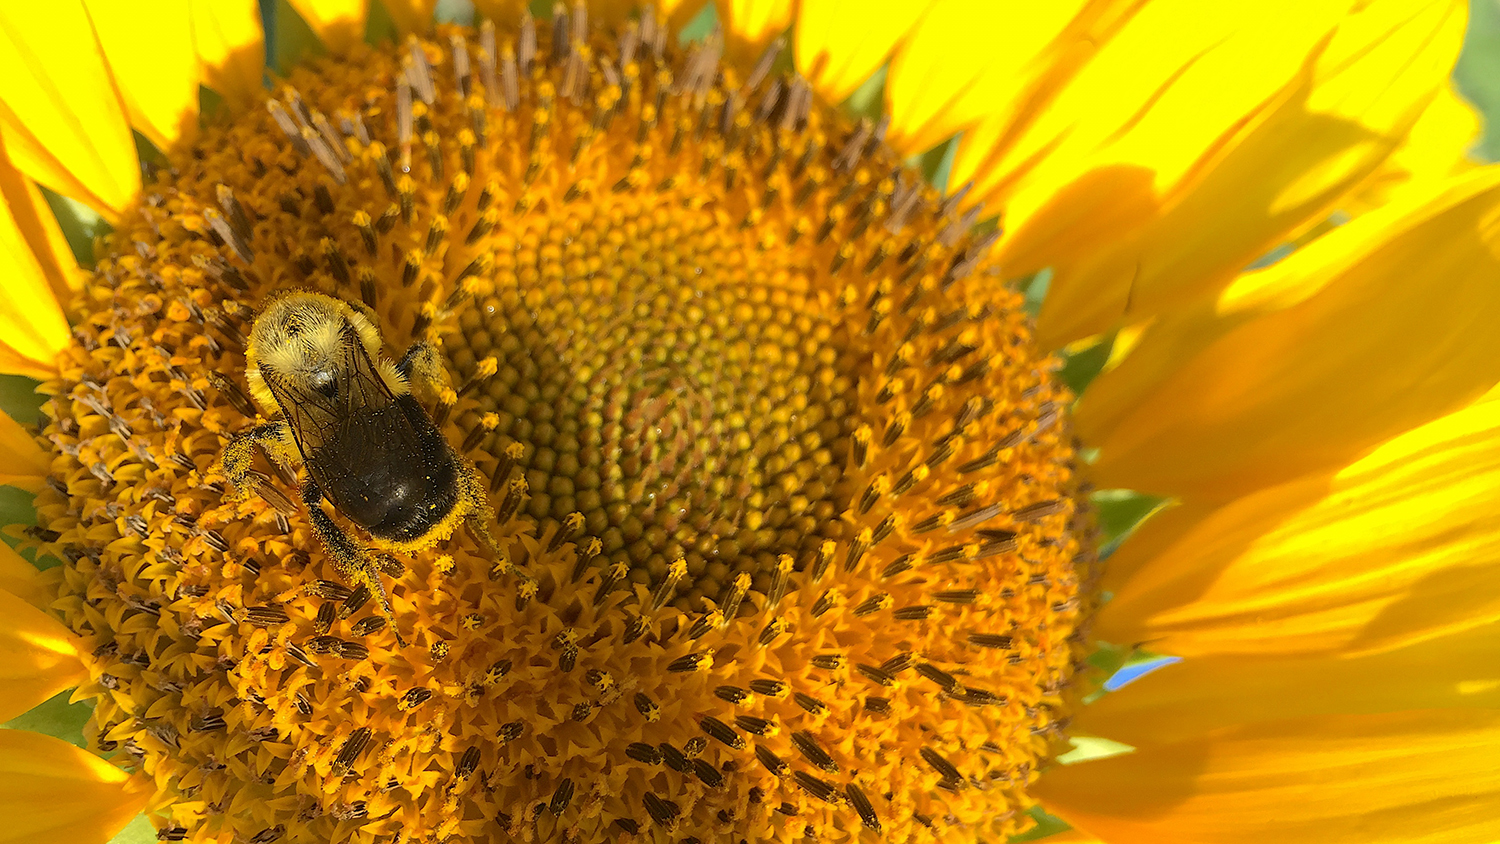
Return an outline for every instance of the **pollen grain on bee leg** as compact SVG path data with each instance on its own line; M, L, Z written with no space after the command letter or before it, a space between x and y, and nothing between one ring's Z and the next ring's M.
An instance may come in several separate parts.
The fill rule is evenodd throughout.
M816 100L807 80L777 70L776 50L747 70L724 63L722 33L685 47L649 9L611 32L590 23L578 2L543 20L489 21L294 69L262 107L209 124L110 234L94 280L110 293L81 315L43 431L70 468L38 496L42 541L66 561L59 607L95 650L95 743L122 745L201 813L174 813L171 836L250 840L507 840L554 831L572 842L662 832L693 840L870 836L1002 840L1030 824L1025 786L1061 745L1097 588L1097 558L1065 413L1071 399L1032 346L1021 297L1007 286L963 191L941 198L884 145L885 122L854 123ZM292 468L255 455L259 495L232 502L213 467L224 439L254 423L257 380L240 388L248 326L268 293L291 287L326 293L370 313L393 361L417 340L434 345L450 375L426 409L457 451L476 463L494 509L440 543L376 568L390 594L393 628L367 583L344 584L317 543Z

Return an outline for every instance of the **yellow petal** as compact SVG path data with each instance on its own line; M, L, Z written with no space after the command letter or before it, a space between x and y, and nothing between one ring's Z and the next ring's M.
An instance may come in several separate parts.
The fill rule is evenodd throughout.
M59 301L65 301L84 282L84 277L50 206L35 184L12 166L0 146L0 199L7 207L18 230L54 297Z
M0 730L0 815L7 820L0 828L0 844L33 844L42 840L70 844L105 844L143 809L152 792L149 782L129 774L94 755L60 739L21 730Z
M1096 837L1079 830L1067 830L1062 832L1039 839L1034 839L1046 844L1104 844Z
M0 413L0 485L8 485L34 492L40 489L49 468L49 458L32 436L18 423L7 415Z
M5 656L0 662L0 723L11 720L60 692L84 681L88 677L77 650L78 639L58 621L16 595L0 589L0 650Z
M925 17L892 63L887 90L892 118L891 140L903 151L918 152L962 131L952 183L977 182L969 198L1005 212L1008 231L999 245L1010 269L1020 275L1051 266L1055 274L1039 330L1051 345L1105 330L1129 308L1136 318L1224 280L1294 231L1331 211L1340 195L1365 179L1394 147L1447 78L1464 24L1461 5L1451 0L1379 0L1350 13L1347 0L1202 3L1195 0L1029 4L947 0Z
M1043 343L1057 344L1108 329L1123 317L1137 321L1202 291L1218 287L1293 232L1333 212L1343 195L1365 181L1393 151L1446 82L1460 48L1465 21L1464 5L1450 0L1375 0L1340 20L1329 38L1317 41L1305 63L1295 34L1286 50L1282 19L1293 33L1313 34L1324 25L1318 4L1294 4L1295 9L1256 8L1251 24L1171 70L1175 75L1145 101L1139 91L1130 105L1103 110L1097 99L1059 98L1053 110L1090 109L1093 113L1061 131L1065 124L1042 121L1004 157L1043 156L1010 198L1005 211L1011 231L1000 247L1012 271L1024 274L1050 265L1055 273L1037 325ZM1010 166L979 150L985 139L975 135L954 161L953 179L979 178L978 199L1004 191L992 173ZM1154 3L1100 54L1087 71L1102 69L1155 9ZM1092 74L1080 74L1066 94L1086 93ZM1112 82L1091 93L1127 96ZM1160 51L1154 38L1136 50Z
M263 83L265 50L263 26L258 6L255 2L216 0L191 0L192 32L204 84L235 104L242 106L265 95Z
M161 149L167 149L182 136L196 131L200 75L188 0L158 0L150 14L142 14L141 8L114 0L84 0L90 18L132 125Z
M0 373L21 375L34 378L50 377L49 372L45 364L33 359L28 354L13 347L0 338Z
M1346 714L1367 714L1418 709L1500 709L1500 663L1495 658L1497 644L1492 630L1475 629L1391 651L1348 657L1233 654L1196 656L1162 668L1080 710L1074 722L1077 729L1086 734L1107 734L1110 739L1137 746L1190 739L1222 728L1301 717Z
M382 0L400 35L424 33L431 27L434 9L438 0Z
M590 20L604 26L619 26L630 20L637 19L644 4L635 0L586 0ZM673 35L700 13L707 4L708 0L662 0L649 5L654 7L657 19L666 21L668 33ZM495 20L499 25L514 24L520 17L522 11L528 4L522 0L475 0L476 9L486 17Z
M1032 790L1049 811L1112 844L1486 844L1500 836L1500 767L1493 762L1500 749L1500 715L1489 711L1428 710L1388 714L1317 717L1254 725L1138 750L1126 755L1047 770Z
M801 0L796 20L795 55L797 69L827 101L836 103L844 100L881 67L937 0L875 0L871 3L852 0Z
M700 13L707 4L704 0L663 0L655 5L659 18L664 18L673 32L679 30ZM632 10L638 9L642 4L630 3Z
M1101 488L1120 487L1193 499L1224 500L1255 488L1345 463L1385 439L1462 406L1500 380L1500 284L1500 168L1487 168L1449 184L1424 201L1388 206L1328 234L1274 266L1243 276L1222 294L1155 323L1120 366L1098 377L1081 401L1077 421L1081 436L1102 450L1093 471Z
M1334 476L1316 475L1256 492L1214 510L1205 505L1188 505L1149 522L1112 557L1107 588L1115 594L1098 616L1097 635L1114 642L1150 642L1152 650L1179 655L1359 652L1397 647L1500 618L1500 535L1500 402L1486 400L1399 436Z
M40 609L44 608L50 599L38 575L38 570L29 562L10 547L7 543L0 541L0 589L13 595Z
M1025 126L1059 86L1093 52L1118 18L1117 3L1090 3L1085 0L1054 0L1050 2L996 2L992 0L939 0L917 22L891 63L885 93L891 120L887 140L904 153L922 152L960 132L974 129L983 120L1014 127ZM859 36L847 32L838 37L851 40ZM880 23L877 32L886 32L888 24Z
M292 7L310 26L331 53L347 52L363 40L368 13L368 0L287 0Z
M14 166L42 184L85 203L109 217L117 215L140 190L139 166L129 124L85 9L78 0L62 0L56 3L17 2L0 4L0 78L7 80L0 92L0 137Z
M523 10L529 5L525 0L474 0L474 6L479 13L501 25L509 24L513 26L519 19ZM615 7L619 7L619 11L622 16L626 10L625 4L610 2L593 2L589 4L591 12L597 9L601 11L613 11Z
M68 283L58 266L50 237L56 226L48 210L46 218L39 215L33 188L0 161L0 195L7 201L0 205L0 302L5 303L0 309L0 371L40 378L53 377L56 373L54 358L70 341L69 327L58 304L55 285ZM39 246L44 247L40 255L33 251Z
M730 59L747 68L756 61L770 43L788 29L797 10L797 0L715 0L726 39L726 50Z
M1478 141L1482 126L1480 115L1449 86L1443 88L1415 124L1403 143L1359 189L1341 204L1341 210L1356 215L1429 188L1434 181L1462 174L1478 165L1469 155Z

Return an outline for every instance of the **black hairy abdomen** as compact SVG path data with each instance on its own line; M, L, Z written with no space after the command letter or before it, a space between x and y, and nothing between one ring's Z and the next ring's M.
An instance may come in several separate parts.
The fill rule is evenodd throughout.
M402 395L385 407L349 421L337 437L312 451L308 466L327 498L340 513L379 539L401 542L419 539L452 512L458 501L459 471L452 450L430 418L411 395Z

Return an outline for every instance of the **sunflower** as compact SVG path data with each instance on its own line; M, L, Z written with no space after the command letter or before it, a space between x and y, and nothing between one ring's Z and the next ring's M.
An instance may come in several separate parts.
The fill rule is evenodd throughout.
M278 5L282 73L264 69L264 28L255 4L188 1L149 16L113 3L8 4L0 13L0 239L0 369L39 381L37 417L0 417L1 482L34 495L34 518L0 546L0 717L12 719L62 693L92 704L83 747L24 729L0 730L0 797L14 837L102 843L142 812L163 841L715 840L1490 841L1500 835L1492 597L1500 369L1500 171L1465 160L1478 121L1447 83L1466 24L1462 3L1419 0L996 3L731 0L715 6L477 2L477 19L434 24L432 0ZM388 561L379 581L392 612L332 565L298 492L297 468L256 461L249 494L231 488L220 461L228 440L265 419L245 375L247 341L266 298L294 288L331 294L368 316L392 359L413 342L434 346L451 381L423 409L484 480L493 544L462 532Z

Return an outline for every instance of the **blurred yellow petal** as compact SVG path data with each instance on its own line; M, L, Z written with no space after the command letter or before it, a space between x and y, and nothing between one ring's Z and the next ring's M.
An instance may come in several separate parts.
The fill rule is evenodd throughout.
M1482 402L1401 435L1334 476L1318 475L1262 490L1207 513L1192 505L1164 514L1160 525L1150 522L1112 558L1107 587L1115 596L1101 611L1095 631L1108 642L1150 642L1152 650L1186 656L1203 653L1256 655L1361 651L1391 648L1500 619L1500 515L1500 402Z
M500 23L512 22L519 19L523 10L527 8L529 4L524 0L474 0L474 5L477 11L484 16ZM612 2L590 2L590 10L598 9L613 12L617 6L622 13L625 9L625 4Z
M342 53L347 51L363 41L367 21L369 0L286 0L293 8L310 26L331 53Z
M56 375L55 356L71 342L70 332L57 298L57 285L67 285L51 240L56 225L49 211L38 212L39 197L23 178L0 162L0 193L7 201L0 205L0 299L6 306L0 309L0 372L47 378ZM11 205L13 195L19 200Z
M5 655L0 662L0 722L9 721L62 691L84 682L88 675L77 651L78 638L58 621L16 595L0 589L0 653Z
M191 16L194 41L204 84L232 102L242 106L266 95L263 84L265 51L264 32L258 4L247 0L191 0Z
M876 0L872 3L853 0L801 0L796 22L795 57L797 69L827 101L836 103L844 100L882 66L936 0ZM850 25L856 19L859 25Z
M153 792L148 780L129 774L94 755L59 739L22 730L0 730L0 815L7 820L0 828L0 844L33 844L44 841L66 844L104 844L140 812Z
M1500 836L1500 767L1493 762L1500 751L1500 714L1489 711L1427 710L1387 714L1316 717L1253 725L1138 750L1125 755L1048 770L1032 789L1049 811L1112 844L1487 844Z
M438 0L382 0L400 35L424 33L431 27L434 9Z
M797 0L715 0L726 39L726 49L729 59L747 68L761 55L769 44L789 28L797 11Z
M6 543L0 540L0 589L11 594L40 609L44 608L49 601L48 590L44 588L36 568Z
M707 0L663 0L654 4L659 18L663 18L667 21L670 32L679 30L700 13L708 5ZM642 4L628 1L631 12L638 10Z
M1500 639L1489 629L1475 629L1383 653L1343 657L1230 654L1192 657L1160 669L1080 710L1073 724L1085 734L1108 734L1108 738L1136 746L1189 739L1226 727L1298 717L1346 714L1369 714L1417 709L1500 709Z
M525 0L474 0L474 10L502 27L510 24L512 28L520 18L520 13L530 5ZM608 21L620 21L635 9L633 4L610 0L592 0L588 7L590 13Z
M1000 158L983 151L985 136L966 137L953 168L954 180L978 179L977 200L999 196L1016 167L1030 168L1030 156L1040 157L1004 205L1009 232L1000 247L1013 271L1023 274L1051 266L1054 276L1038 322L1041 341L1050 346L1106 330L1123 317L1137 321L1226 281L1293 232L1328 215L1392 153L1446 82L1461 45L1466 13L1457 0L1376 0L1348 15L1303 58L1297 46L1326 25L1318 3L1281 11L1255 7L1253 22L1237 22L1221 41L1165 67L1136 60L1114 70L1119 80L1162 78L1155 91L1122 90L1127 81L1088 85L1131 43L1133 53L1162 52L1161 43L1178 38L1163 31L1139 44L1131 40L1162 4L1153 4L1113 40L1053 105L1052 114ZM1195 16L1178 8L1170 26ZM1194 45L1203 33L1195 29L1183 42ZM1088 115L1063 122L1070 109Z
M637 19L644 4L635 0L586 0L590 21L605 26L619 26L627 21ZM710 0L663 0L651 4L655 10L658 20L665 20L668 32L674 34L703 10ZM500 23L516 21L529 4L523 0L475 0L475 7L481 14Z
M49 204L36 184L13 167L0 146L0 199L7 207L17 228L51 291L58 301L64 301L84 282L84 276Z
M28 354L18 350L4 340L0 340L0 373L22 375L35 378L48 377L50 372L44 363L32 359Z
M1221 295L1153 325L1133 352L1116 368L1099 376L1078 405L1079 435L1101 449L1093 471L1101 488L1127 488L1190 499L1222 500L1293 477L1344 464L1385 439L1467 404L1500 380L1500 284L1500 168L1485 168L1420 201L1388 206L1328 234L1274 266L1241 277Z
M885 93L891 121L887 139L903 153L920 153L987 119L999 125L1021 127L1034 117L1071 73L1087 60L1118 21L1121 3L1060 0L1044 3L984 0L938 0L916 24L891 62ZM845 33L838 37L851 40L858 36ZM881 23L877 31L885 33L888 25Z
M77 0L62 0L56 3L0 3L0 75L8 81L0 91L0 137L13 164L38 182L87 204L109 217L117 215L140 190L139 166L132 137L118 93L83 5Z
M1468 155L1478 142L1482 127L1480 115L1450 87L1443 88L1415 124L1403 143L1359 189L1341 204L1340 210L1356 215L1385 204L1410 196L1412 192L1430 188L1433 182L1463 173L1479 165Z
M1068 830L1040 839L1034 839L1045 844L1104 844L1096 837L1079 830Z
M6 414L0 413L0 485L8 485L34 492L40 489L50 465L50 457L36 442L32 435Z
M131 124L161 149L165 149L185 134L195 132L197 124L200 72L187 0L159 0L148 15L137 6L113 0L86 0L85 4Z
M1041 325L1048 342L1059 342L1107 328L1127 307L1139 314L1228 277L1294 229L1330 209L1339 194L1365 178L1394 146L1447 76L1463 26L1462 10L1447 2L1416 5L1408 0L1375 3L1344 20L1347 2L1201 4L1191 0L1164 0L1139 8L1117 3L1001 4L953 1L940 3L925 17L892 63L888 86L894 144L908 152L921 151L962 130L965 134L952 173L954 183L977 180L976 201L1006 201L1010 233L1002 243L1012 269L1026 273L1052 264L1057 271ZM1209 227L1201 222L1208 212L1237 219Z

